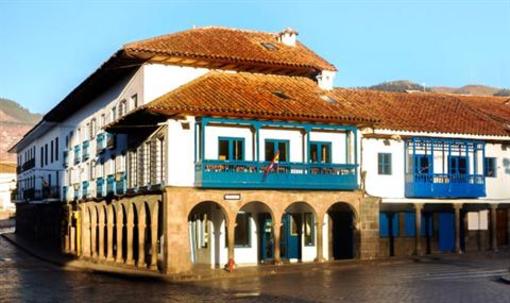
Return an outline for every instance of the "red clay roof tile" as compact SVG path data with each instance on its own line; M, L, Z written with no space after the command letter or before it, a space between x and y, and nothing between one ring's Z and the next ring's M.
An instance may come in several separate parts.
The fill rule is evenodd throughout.
M129 54L135 55L140 53L159 54L170 56L224 60L229 62L263 64L268 65L301 67L319 70L337 70L334 66L299 42L296 42L296 46L288 46L278 41L277 34L273 33L252 31L218 27L205 27L192 29L126 44L123 49ZM277 48L273 50L265 48L262 44L270 42Z

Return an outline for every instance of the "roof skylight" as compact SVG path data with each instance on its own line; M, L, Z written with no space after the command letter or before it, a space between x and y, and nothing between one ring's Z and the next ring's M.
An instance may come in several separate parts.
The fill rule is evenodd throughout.
M278 48L274 43L270 42L261 42L261 45L268 50L273 51L278 50Z

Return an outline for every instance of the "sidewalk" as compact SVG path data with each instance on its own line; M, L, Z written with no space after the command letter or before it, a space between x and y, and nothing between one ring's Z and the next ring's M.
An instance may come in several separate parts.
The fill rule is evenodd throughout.
M238 267L231 273L221 269L211 269L208 267L196 267L191 272L169 275L144 269L134 268L129 266L117 265L113 266L101 261L91 261L82 259L78 259L72 256L57 253L44 248L39 245L28 241L14 234L2 234L4 238L30 255L34 257L61 267L66 270L80 270L129 277L162 280L172 282L192 282L208 280L225 279L234 279L244 277L257 277L274 275L279 274L288 274L306 271L339 270L360 266L381 266L394 265L413 262L427 262L431 260L443 259L446 260L451 259L476 257L482 255L488 258L504 255L509 255L509 250L503 250L498 253L490 252L479 252L460 255L453 254L435 255L420 257L399 257L371 260L350 260L320 263L299 263L276 265L269 264L256 266L242 267Z

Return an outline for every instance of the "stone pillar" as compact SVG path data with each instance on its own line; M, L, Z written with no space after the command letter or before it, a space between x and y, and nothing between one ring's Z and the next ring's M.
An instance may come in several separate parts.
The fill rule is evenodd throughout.
M137 267L146 267L145 260L145 224L145 220L144 216L139 216L139 220L137 228L138 228L138 254Z
M132 223L133 218L130 218L128 214L128 218L126 226L127 230L126 252L126 264L130 265L134 265L133 252L133 234L134 226L133 221Z
M424 255L423 254L421 247L421 236L420 238L421 230L421 213L423 208L423 204L419 203L415 203L417 204L414 204L415 210L415 255L418 256Z
M92 221L90 227L91 225L91 256L94 258L98 257L97 256L96 240L97 234L97 219L95 207L91 207L92 211L91 220Z
M227 224L227 232L228 244L227 242L228 250L228 262L226 266L227 269L234 265L235 265L235 225L236 227L235 216L234 218L230 218L230 219ZM207 224L209 223L204 223Z
M497 242L497 210L498 204L490 204L490 213L491 217L490 221L491 233L491 248L494 252L498 251Z
M189 235L188 217L190 209L185 206L186 199L191 199L190 195L186 195L186 191L184 190L166 187L163 196L163 225L164 267L164 272L168 274L172 274L190 271L192 267L191 256L191 251Z
M106 260L111 262L112 261L114 260L113 255L113 231L114 233L113 226L114 228L113 224L112 219L113 221L113 216L109 216L107 224L107 251Z
M116 253L115 262L118 263L123 263L123 244L122 246L123 238L123 216L121 215L117 217L116 232L116 242L117 240L116 247ZM120 210L118 211L122 211L121 207Z
M379 254L379 219L380 199L373 197L365 197L360 200L359 216L360 240L359 254L360 258L366 260L375 259Z
M79 256L81 255L82 251L82 228L83 230L82 223L82 212L77 212L75 213L76 225L76 238L73 238L72 240L73 242L76 241L76 255Z
M462 209L462 204L458 203L460 204L453 204L454 208L455 216L455 252L459 253L460 254L462 253L460 237L461 226L460 221L461 223L460 213L461 207Z
M105 259L104 250L104 241L105 235L104 230L105 226L104 221L100 221L103 220L104 220L104 216L100 216L100 220L98 225L99 229L99 240L98 255L98 259Z
M151 256L150 269L153 270L157 270L158 254L158 217L159 208L157 203L156 203L153 209L151 216L151 231L150 229L151 235Z
M323 232L324 216L325 215L321 214L316 218L316 247L317 249L315 262L321 263L324 262L323 251Z
M81 235L81 255L84 257L90 257L90 227L88 211L82 210L82 214ZM86 206L84 206L85 210Z
M274 252L274 265L278 265L282 264L281 257L280 246L281 226L281 215L276 214L273 219L273 228L274 248L273 246Z

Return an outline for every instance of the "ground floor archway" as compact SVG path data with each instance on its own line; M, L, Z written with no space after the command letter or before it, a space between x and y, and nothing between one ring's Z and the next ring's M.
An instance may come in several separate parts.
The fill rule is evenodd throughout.
M356 215L352 207L348 203L342 202L338 202L329 207L325 220L327 223L328 229L328 259L332 260L351 259L356 257L357 253L357 242Z

